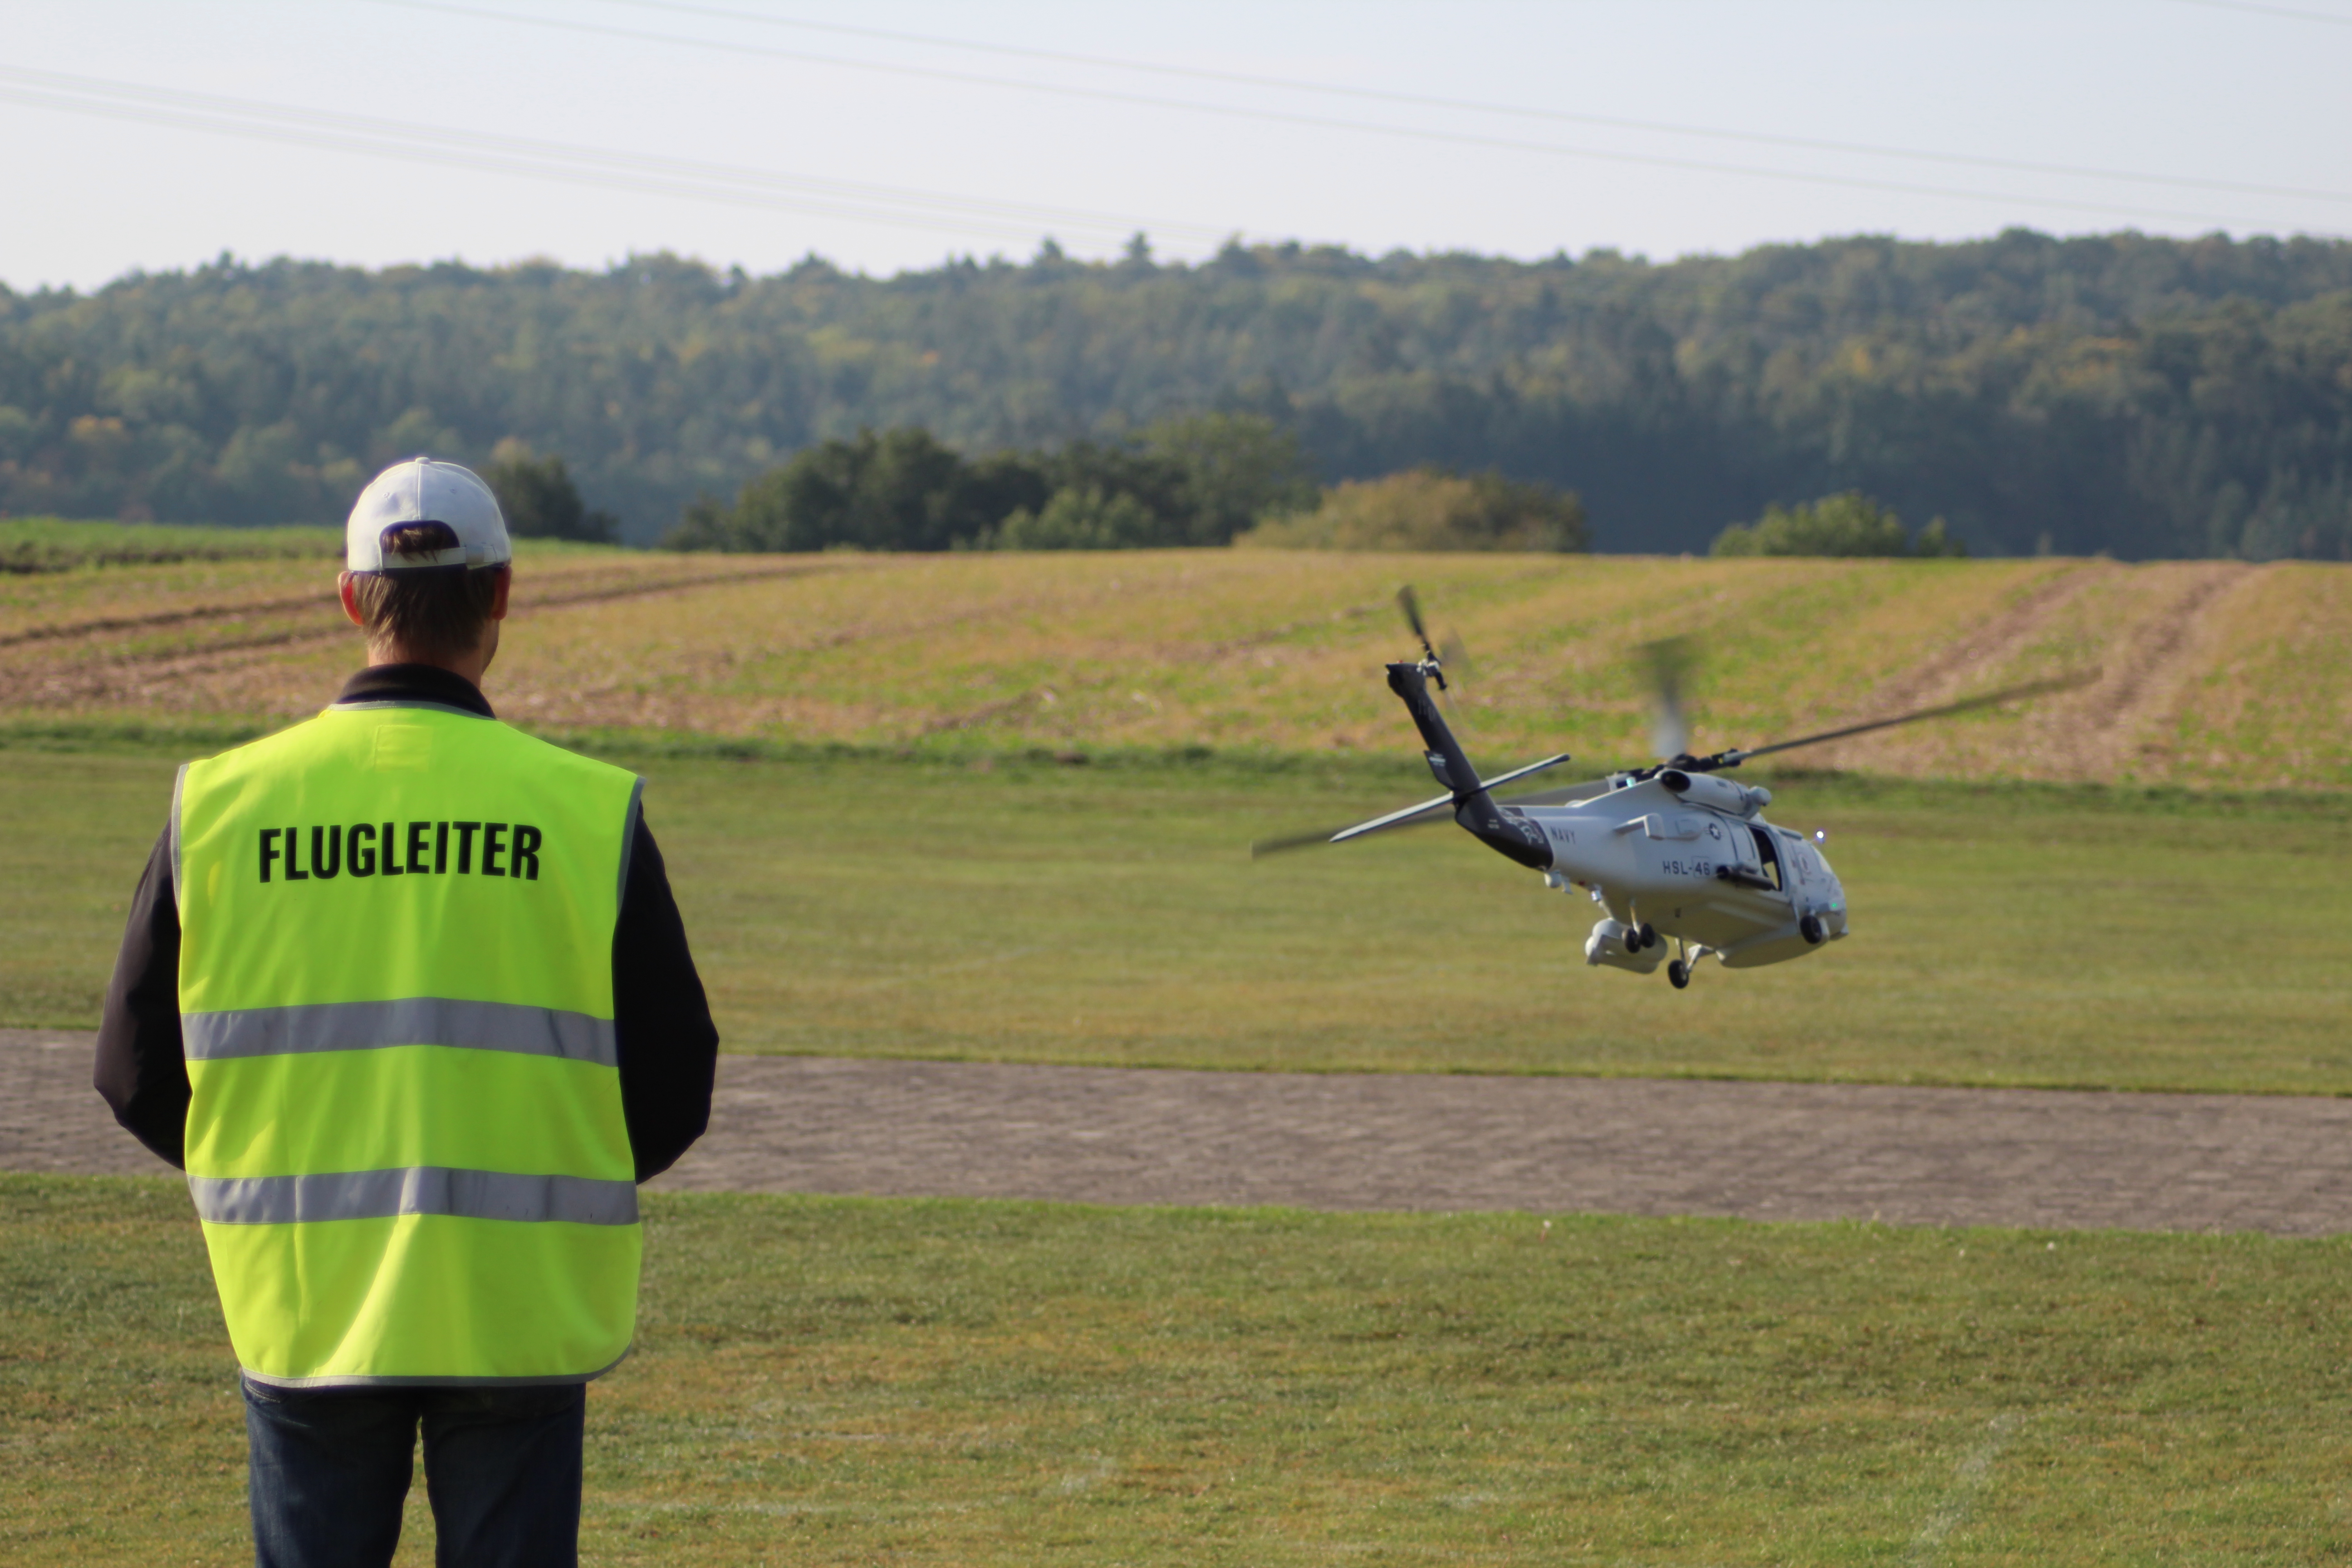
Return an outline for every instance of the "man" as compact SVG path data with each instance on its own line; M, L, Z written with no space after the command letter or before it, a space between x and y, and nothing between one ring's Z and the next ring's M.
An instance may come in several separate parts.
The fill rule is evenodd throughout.
M420 458L389 468L362 492L349 519L341 604L367 637L369 664L322 714L271 737L182 768L169 822L137 890L99 1038L96 1084L125 1127L189 1176L247 1402L252 1519L262 1568L387 1563L394 1552L418 1428L443 1564L572 1564L576 1560L586 1384L625 1356L632 1338L641 1244L635 1184L667 1168L705 1129L718 1040L659 853L638 812L640 780L523 735L496 720L479 688L508 609L512 550L496 499L466 468Z

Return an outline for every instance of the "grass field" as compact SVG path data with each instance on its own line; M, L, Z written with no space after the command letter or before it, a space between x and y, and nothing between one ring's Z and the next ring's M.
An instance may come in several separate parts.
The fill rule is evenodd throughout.
M2352 1046L2339 1026L2352 983L2352 897L2338 878L2351 822L2352 747L2352 568L2220 563L1716 561L1189 552L918 557L689 557L524 541L514 621L488 686L502 712L640 768L727 1039L740 1049L1200 1066L1626 1072L2340 1092L2352 1087ZM1406 577L1479 654L1463 704L1473 754L1493 768L1565 743L1591 760L1640 758L1645 725L1629 650L1664 632L1693 632L1709 651L1692 694L1700 744L1765 737L2072 668L2107 672L2083 692L1800 756L1869 772L1790 783L1774 816L1827 830L1854 905L1857 937L1801 964L1737 976L1710 970L1688 994L1580 963L1591 910L1443 831L1251 866L1240 851L1259 836L1365 816L1428 793L1405 721L1377 673L1405 644L1390 596ZM0 875L46 895L0 907L0 1021L91 1026L131 879L162 817L171 763L314 710L358 659L318 561L257 558L96 567L0 579L0 798L19 831L0 840Z
M1080 768L1006 756L961 763L866 757L752 762L618 752L650 779L647 799L723 1033L732 1049L1201 1067L1628 1073L2325 1092L2352 1091L2352 890L2332 873L2352 846L2352 807L2334 795L2231 797L2075 787L1914 785L1827 778L1782 781L1783 821L1823 828L1854 907L1855 936L1801 963L1738 973L1706 967L1689 991L1581 963L1581 939L1598 914L1446 828L1252 864L1244 846L1266 832L1366 815L1426 792L1410 763L1345 758L1288 764L1116 758ZM131 887L163 820L173 759L184 751L0 748L0 877L41 894L0 903L0 1024L93 1026Z
M2315 565L1328 558L1258 552L1007 558L693 558L547 545L522 554L516 620L489 686L502 711L637 768L727 1042L735 1049L1227 1068L1622 1073L2342 1093L2352 1090L2352 892L2335 873L2352 847L2352 571ZM925 1563L2321 1563L2352 1552L2343 1242L1515 1216L1392 1216L655 1195L639 1352L592 1395L588 1561ZM1628 650L1669 631L1703 637L1699 742L1747 742L2095 663L2106 673L2074 696L1806 758L1858 771L1779 778L1775 819L1828 832L1857 934L1802 963L1738 974L1707 968L1688 993L1580 963L1593 910L1446 829L1252 864L1251 838L1367 816L1430 792L1377 664L1404 652L1388 597L1408 577L1479 657L1465 708L1474 754L1493 767L1555 749L1638 761L1644 725ZM318 560L194 559L0 575L0 1025L89 1027L175 763L316 708L356 660ZM0 1560L37 1565L242 1559L242 1428L200 1244L178 1184L0 1176ZM431 1559L421 1499L403 1563Z
M86 568L115 568L232 560L293 560L331 561L341 551L342 530L325 527L244 528L169 524L79 521L49 518L0 518L0 574L15 574L76 572Z
M488 685L503 713L540 725L971 751L1204 744L1223 750L1391 753L1408 741L1378 666L1410 650L1390 600L1400 582L1416 581L1440 627L1457 629L1475 658L1462 706L1474 756L1494 768L1565 748L1598 764L1643 759L1647 728L1632 653L1644 639L1690 633L1707 654L1692 692L1701 745L1752 743L2065 670L2100 668L2095 684L2025 708L1860 741L1809 756L1813 764L1904 776L2168 782L2214 787L2352 786L2352 567L2315 563L1836 561L1355 555L1224 551L908 557L681 557L524 542L512 632ZM0 719L276 722L314 709L355 658L320 562L222 560L0 579Z
M592 1391L584 1561L594 1563L1301 1563L1351 1560L1503 1563L2332 1564L2352 1551L2352 1413L2344 1386L2345 1243L1556 1217L1313 1215L1284 1211L1107 1210L1006 1204L656 1196L637 1354ZM184 1190L169 1181L0 1177L8 1247L0 1256L0 1558L23 1566L229 1563L244 1558L243 1433L228 1354ZM420 1497L401 1563L431 1561Z

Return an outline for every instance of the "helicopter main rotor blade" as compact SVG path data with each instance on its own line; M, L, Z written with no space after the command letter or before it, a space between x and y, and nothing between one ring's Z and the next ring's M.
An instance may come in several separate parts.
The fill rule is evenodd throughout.
M1949 716L2004 703L2074 689L2095 682L2103 672L2099 667L2094 667L1932 708L1750 749L1738 749L1721 755L1743 760L1842 739L1917 721Z
M1696 650L1689 637L1677 636L1645 643L1637 651L1642 657L1654 703L1653 754L1662 760L1682 755L1687 750L1688 728L1682 706L1682 683L1696 661Z
M2095 667L1939 706L1752 749L1737 748L1705 758L1677 760L1674 764L1688 771L1709 771L1763 755L1845 738L1912 722L1948 716L2007 702L2082 687L2099 679L2102 670ZM1615 778L1603 778L1504 798L1498 804L1526 805L1564 805L1598 797L1618 786ZM1658 768L1637 770L1631 775L1637 779L1652 775Z
M1255 841L1250 847L1253 860L1281 852L1343 842L1379 831L1451 819L1455 802L1451 793L1360 824Z
M1332 841L1330 833L1323 829L1310 832L1254 841L1250 847L1250 857L1254 860L1301 849L1328 846ZM1426 821L1432 825L1444 819L1442 814L1433 812ZM1399 826L1422 826L1425 824L1414 823Z

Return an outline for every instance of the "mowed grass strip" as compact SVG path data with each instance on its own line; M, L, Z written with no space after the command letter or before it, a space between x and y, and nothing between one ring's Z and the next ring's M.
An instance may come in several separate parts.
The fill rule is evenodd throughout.
M637 1353L591 1392L584 1560L592 1563L1307 1563L1339 1558L1494 1563L2322 1563L2351 1552L2352 1413L2344 1386L2344 1242L1490 1215L1391 1216L746 1196L654 1195ZM234 1562L244 1555L243 1428L229 1353L184 1190L169 1180L0 1177L9 1246L0 1256L0 1557L30 1565ZM414 1505L403 1563L430 1562L430 1521Z
M47 517L0 518L0 573L12 575L227 560L331 560L340 554L344 542L343 529L316 526L243 527L81 521Z
M2332 872L2352 850L2352 805L2331 795L2216 796L2131 790L1901 784L1820 776L1780 779L1776 819L1822 829L1853 904L1855 935L1799 963L1748 973L1703 966L1691 990L1582 963L1581 942L1599 913L1444 826L1251 863L1246 843L1287 829L1355 820L1428 794L1412 762L1113 758L1081 767L1005 754L951 763L870 757L756 761L615 752L650 779L646 801L725 1039L733 1050L1254 1069L1538 1072L2334 1093L2352 1089L2352 889ZM173 761L154 749L47 751L0 747L0 872L24 895L0 904L0 1024L93 1027L132 886L166 811Z

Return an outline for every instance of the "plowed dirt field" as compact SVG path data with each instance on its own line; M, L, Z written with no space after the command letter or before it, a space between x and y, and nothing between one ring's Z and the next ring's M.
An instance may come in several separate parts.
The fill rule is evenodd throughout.
M2352 785L2352 567L2053 559L1964 563L1365 555L1228 551L1028 555L720 557L569 549L526 555L519 568L515 626L488 686L502 714L541 728L656 730L784 741L980 748L1205 745L1308 752L1409 747L1412 739L1377 667L1410 650L1390 598L1408 580L1470 653L1460 710L1475 756L1496 764L1561 748L1602 765L1644 757L1648 721L1632 650L1649 638L1686 633L1705 655L1690 696L1697 747L1749 744L2066 671L2096 669L2096 679L2061 697L1806 752L1806 764L1908 775L2326 786ZM100 568L0 581L0 719L269 724L309 711L330 696L358 655L320 562L246 561Z

